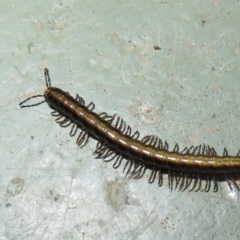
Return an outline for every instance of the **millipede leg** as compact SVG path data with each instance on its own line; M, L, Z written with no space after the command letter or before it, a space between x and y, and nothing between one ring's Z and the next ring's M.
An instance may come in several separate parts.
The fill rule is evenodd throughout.
M201 184L202 180L198 177L199 184L198 187L194 192L198 192L201 188Z
M91 102L85 107L87 107L89 111L91 111L95 108L95 104L92 102Z
M77 94L76 95L76 99L81 105L85 106L85 102L84 99Z
M156 169L153 169L149 178L149 181L148 181L150 184L153 183L156 177L157 172Z
M218 191L218 184L215 178L214 177L213 182L214 186L213 191L216 192Z
M190 192L194 190L198 182L198 178L196 177L195 176L194 181L192 188L188 191Z
M158 186L161 187L162 185L163 179L161 170L159 170L158 173Z
M120 154L116 159L113 165L113 168L116 169L120 166L123 158Z
M77 125L78 124L73 124L72 128L71 129L69 134L72 138L73 135L74 137L76 133L78 128Z

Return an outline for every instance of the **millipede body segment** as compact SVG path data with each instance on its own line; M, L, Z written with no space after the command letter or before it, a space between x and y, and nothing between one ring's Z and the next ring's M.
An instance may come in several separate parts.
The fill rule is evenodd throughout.
M46 68L44 71L47 88L43 95L35 95L25 100L19 104L21 108L35 106L47 101L49 107L53 109L52 115L56 117L56 121L62 127L67 127L71 125L70 136L75 136L78 130L80 130L77 140L77 144L81 147L85 146L89 138L92 137L98 141L94 154L96 158L101 159L107 162L113 161L113 167L118 168L125 159L123 171L132 178L141 178L145 173L148 168L151 172L149 179L149 183L153 183L156 178L160 187L163 179L162 174L168 174L168 184L170 189L177 188L181 191L188 189L189 191L196 190L209 191L213 182L213 192L218 191L218 181L227 181L231 189L235 186L239 190L236 181L240 179L240 151L234 156L229 156L225 148L222 156L218 155L213 147L205 146L192 146L179 151L179 147L177 143L171 152L166 141L164 144L161 139L154 135L143 136L140 140L140 135L138 131L132 132L131 127L126 124L124 120L115 115L111 116L104 112L100 114L96 114L93 110L95 106L93 102L86 106L84 100L78 94L75 99L68 93L58 88L52 87L48 71ZM40 103L29 105L24 105L24 103L35 97L43 97L46 99ZM204 186L202 186L202 180L206 180Z

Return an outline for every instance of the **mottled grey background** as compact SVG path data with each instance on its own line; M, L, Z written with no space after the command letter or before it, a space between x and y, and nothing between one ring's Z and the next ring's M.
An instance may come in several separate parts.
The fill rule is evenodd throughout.
M149 134L155 134L168 141L171 147L177 142L182 147L203 144L214 146L220 155L226 146L230 154L235 155L240 147L239 141L240 99L239 63L240 43L240 1L201 0L169 1L118 0L86 1L69 0L43 1L2 0L0 8L0 91L0 109L1 113L0 136L1 167L0 178L0 239L175 239L238 239L240 232L240 211L238 193L229 191L227 184L221 184L219 193L169 192L166 178L160 190L155 183L150 186L147 182L149 174L139 180L133 180L123 177L121 168L113 170L111 164L96 160L92 156L96 142L92 139L84 149L78 149L73 138L68 135L70 129L62 129L54 121L46 104L33 108L19 109L18 103L31 95L44 93L45 87L43 76L44 66L49 68L53 86L60 87L73 95L77 93L83 97L87 103L93 100L96 105L96 112L116 113L123 117L132 128L140 131L142 136Z

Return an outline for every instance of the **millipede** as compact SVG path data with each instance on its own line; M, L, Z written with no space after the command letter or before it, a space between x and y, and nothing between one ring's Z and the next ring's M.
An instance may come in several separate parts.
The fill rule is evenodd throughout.
M154 135L148 135L140 138L140 133L131 129L122 118L116 115L109 116L105 111L99 114L93 112L95 105L92 101L86 106L84 99L77 94L75 99L67 92L55 87L52 87L48 69L45 67L44 72L45 80L47 88L43 95L34 95L19 103L19 107L23 108L36 106L46 102L52 110L51 115L56 117L56 122L62 127L66 127L71 126L70 135L72 137L78 133L76 143L81 148L86 145L90 137L98 141L94 153L96 159L102 159L106 162L113 162L113 168L116 169L124 162L123 171L126 175L138 180L143 177L147 170L151 171L148 182L152 183L156 180L160 188L163 183L163 174L168 174L168 187L172 190L177 189L180 191L203 191L207 192L211 190L214 192L218 192L218 182L226 181L232 191L234 187L239 191L240 189L237 182L240 178L240 149L236 156L230 156L226 148L224 148L222 156L218 155L213 147L203 145L186 147L182 150L179 149L179 145L177 143L171 151L167 142L163 142L160 138ZM44 97L43 101L31 105L26 104L29 100L38 97Z

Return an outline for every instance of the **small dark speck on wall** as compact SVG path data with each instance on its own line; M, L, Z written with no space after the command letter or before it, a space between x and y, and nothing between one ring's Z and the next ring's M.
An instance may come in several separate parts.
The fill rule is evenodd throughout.
M154 50L160 50L162 49L158 46L154 46Z

